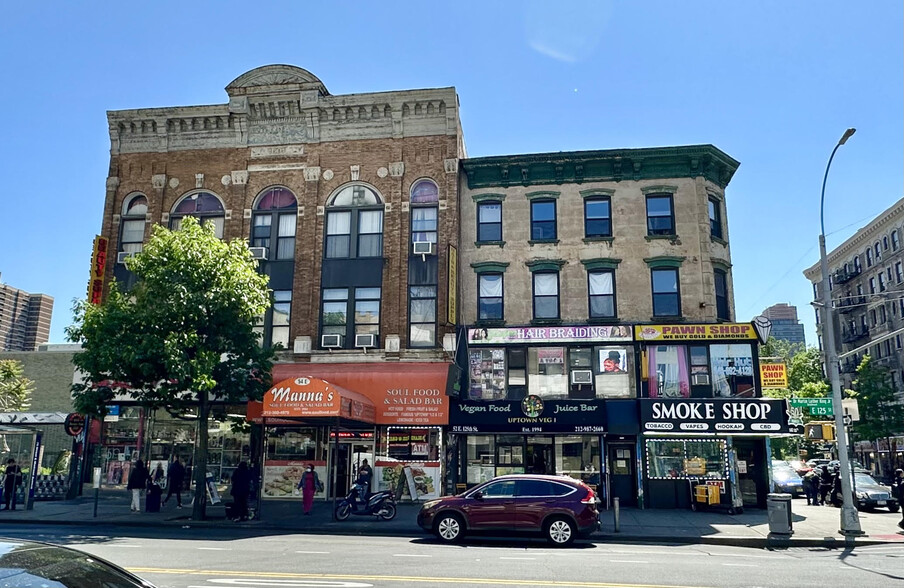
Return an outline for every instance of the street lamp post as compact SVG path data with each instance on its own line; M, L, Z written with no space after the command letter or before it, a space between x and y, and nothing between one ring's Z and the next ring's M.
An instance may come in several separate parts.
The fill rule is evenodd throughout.
M820 257L820 264L822 275L821 295L823 311L823 346L825 353L826 370L829 376L833 395L833 407L838 457L840 464L841 485L843 502L840 519L840 532L845 535L863 535L858 512L853 502L851 469L847 449L847 436L843 420L841 384L835 343L832 300L829 288L829 274L825 241L824 208L825 187L829 169L836 152L855 132L855 128L848 128L834 148L828 161L822 186L820 205L820 214L821 232L819 237Z

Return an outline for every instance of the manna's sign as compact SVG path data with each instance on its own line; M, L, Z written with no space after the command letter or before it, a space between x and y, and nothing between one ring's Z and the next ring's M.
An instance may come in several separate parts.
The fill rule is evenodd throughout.
M262 416L290 418L301 417L344 417L371 423L375 421L375 408L367 399L340 389L321 379L310 377L297 377L281 381L266 392L263 399Z
M519 328L475 328L467 330L469 343L473 345L490 344L494 345L505 344L534 343L556 343L606 341L631 341L630 327L622 325L616 326L604 326L587 325L583 326L527 327Z
M719 324L695 324L653 325L635 325L635 338L640 341L687 341L710 340L757 340L757 335L752 324L748 323L723 323Z
M89 302L96 305L101 304L103 295L103 291L107 256L108 238L96 235L94 242L91 263L90 275L87 292L87 297Z
M641 429L647 433L714 433L740 435L747 434L772 435L786 433L799 433L802 429L796 425L789 425L787 416L785 399L739 399L668 399L642 400L640 403Z
M531 395L520 401L485 402L475 401L463 401L453 404L450 416L450 428L453 433L600 433L605 432L605 402L600 400L577 401L573 400L543 400L537 396Z
M781 363L775 363L771 364L761 364L760 368L761 378L761 384L762 388L767 389L771 388L778 389L784 389L788 388L787 370L785 364Z

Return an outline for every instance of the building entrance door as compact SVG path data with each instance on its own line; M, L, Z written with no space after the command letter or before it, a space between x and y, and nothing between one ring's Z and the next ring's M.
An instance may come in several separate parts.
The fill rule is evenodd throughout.
M555 464L553 452L553 438L542 436L527 436L525 473L542 474L555 474Z
M610 443L608 447L608 463L610 486L610 496L619 498L619 506L637 506L637 493L635 463L635 445L626 443Z
M733 443L737 458L737 472L738 488L745 507L766 508L766 496L768 492L768 477L766 460L765 441L757 438L748 438L744 439L734 438Z

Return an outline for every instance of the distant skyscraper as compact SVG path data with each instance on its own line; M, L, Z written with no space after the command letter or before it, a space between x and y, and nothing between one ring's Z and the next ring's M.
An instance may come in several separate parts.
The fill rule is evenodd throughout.
M764 310L762 314L771 320L773 325L771 335L776 338L782 340L792 343L797 343L806 344L804 326L798 321L797 307L784 303L778 303Z
M0 351L36 351L39 345L48 343L53 305L53 298L43 294L31 294L4 284L0 283Z

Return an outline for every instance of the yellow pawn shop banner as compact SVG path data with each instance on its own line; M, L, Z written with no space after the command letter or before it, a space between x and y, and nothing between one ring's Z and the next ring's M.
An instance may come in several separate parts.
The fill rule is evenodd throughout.
M761 383L762 389L784 389L788 387L787 370L787 366L782 363L773 363L769 364L760 364Z

